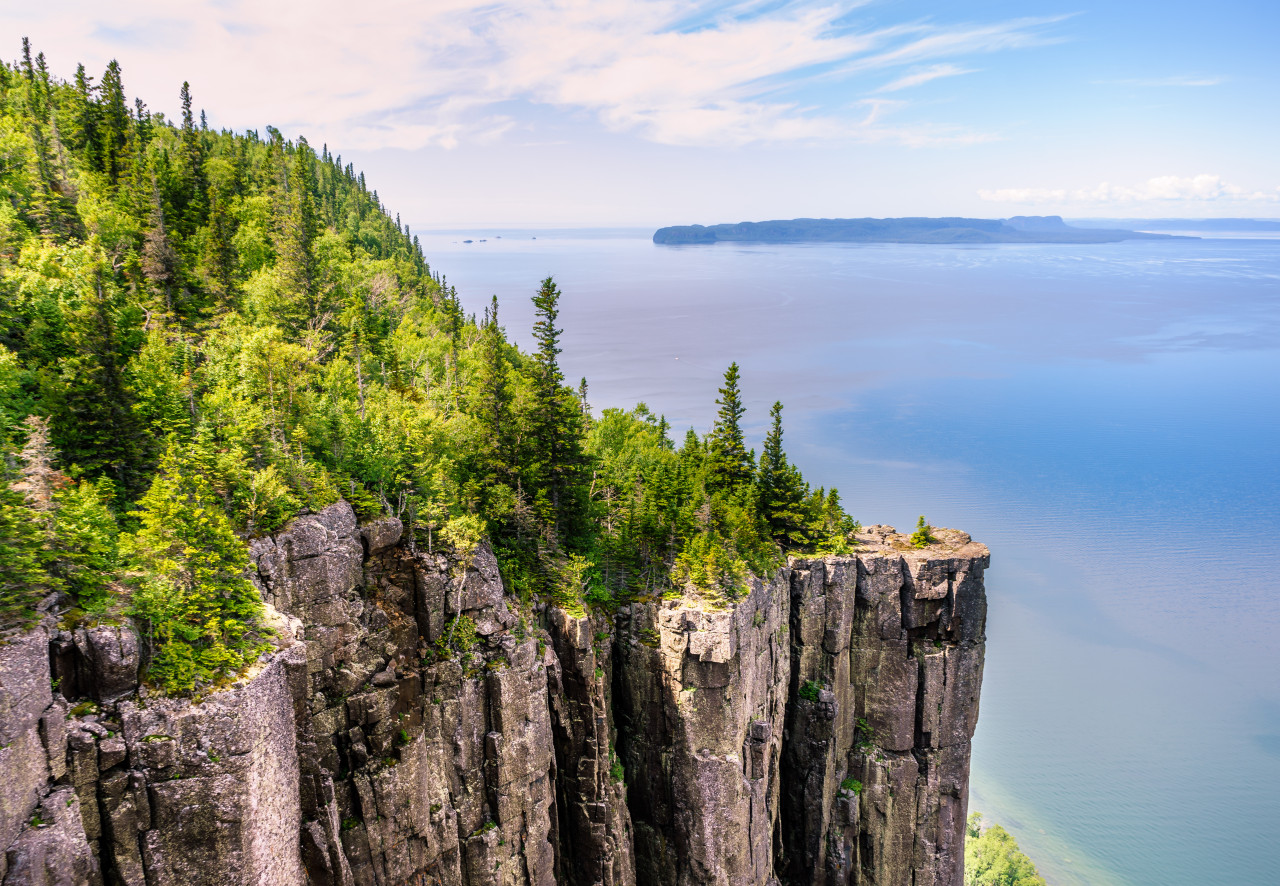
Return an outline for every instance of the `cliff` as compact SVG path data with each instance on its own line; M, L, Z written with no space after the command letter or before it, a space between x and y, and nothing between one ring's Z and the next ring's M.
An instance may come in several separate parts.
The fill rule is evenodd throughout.
M394 519L359 527L350 506L340 502L252 545L253 577L276 620L276 648L233 685L195 700L159 699L137 684L147 645L127 626L61 627L52 615L0 648L0 884L304 884L379 886L398 884L664 884L836 884L960 886L970 739L976 722L984 645L986 548L957 531L938 530L939 542L920 551L887 527L870 527L852 556L793 560L728 608L690 599L651 599L629 604L610 618L527 604L505 591L493 554L484 545L464 559L410 549Z

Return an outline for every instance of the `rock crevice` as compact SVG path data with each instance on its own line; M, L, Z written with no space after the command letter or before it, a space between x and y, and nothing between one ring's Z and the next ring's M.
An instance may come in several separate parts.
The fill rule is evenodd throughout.
M0 646L0 884L319 884L337 886L580 884L586 886L801 883L960 886L970 741L976 724L984 642L986 549L959 532L938 531L939 543L919 551L888 527L869 527L852 556L795 559L730 604L656 598L628 603L611 616L527 604L506 593L494 554L483 545L464 559L412 549L396 519L362 525L343 501L252 544L252 572L278 636L277 648L232 684L194 700L156 698L139 685L143 648L129 624L63 629L52 617Z

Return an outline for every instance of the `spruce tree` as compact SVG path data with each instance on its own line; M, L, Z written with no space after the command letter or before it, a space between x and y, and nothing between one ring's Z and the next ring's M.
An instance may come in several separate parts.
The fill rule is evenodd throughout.
M67 134L73 148L81 153L84 159L91 168L100 169L99 152L97 141L97 106L94 100L92 78L87 75L84 64L77 66L73 89L69 95L68 109L69 127Z
M560 329L556 327L560 293L552 277L547 277L533 299L536 319L533 334L537 347L533 361L533 401L530 418L530 435L534 458L534 486L544 498L543 505L544 519L553 525L561 539L578 531L585 504L580 498L585 459L581 446L581 417L573 396L563 385L564 377L558 363Z
M476 410L483 426L483 458L486 483L491 486L508 480L511 469L511 400L505 338L498 320L498 299L495 295L486 311L479 341L480 363L476 397Z
M231 209L232 194L226 184L219 182L209 186L209 208L204 251L204 266L209 289L218 307L224 311L232 309L237 304L235 298L237 258L233 243L236 227L236 221Z
M119 63L113 59L108 65L101 79L99 89L100 97L99 108L100 136L100 167L107 175L112 184L118 183L130 160L127 145L132 122L126 103Z
M244 573L249 554L245 543L237 537L211 487L198 468L194 456L172 441L159 465L159 471L134 515L141 526L125 543L133 567L141 577L133 598L132 613L144 623L152 659L147 678L168 693L189 693L235 673L254 660L266 646L261 633L262 603L257 591Z
M66 342L71 354L40 373L42 401L51 414L52 439L67 465L75 465L88 478L110 477L124 497L130 497L140 492L149 445L133 409L134 399L126 383L125 364L129 357L139 318L136 313L121 310L116 301L118 294L108 289L102 268L97 268L81 296L79 308L65 312Z
M709 464L709 486L716 491L731 491L739 489L750 483L754 472L751 458L745 446L741 423L744 408L739 388L739 368L737 362L732 362L724 374L725 385L719 389L717 418L707 441Z
M294 151L288 173L283 221L277 237L277 267L290 304L289 319L295 328L299 328L307 317L316 315L314 298L315 292L315 260L312 246L319 231L313 201L314 180L313 169L313 153L301 138Z
M782 402L775 402L770 413L772 424L761 453L757 485L759 492L759 508L769 527L769 532L774 541L785 550L806 548L812 541L805 512L805 501L809 491L799 471L790 464L783 449L782 442L783 435L781 418Z
M26 625L34 618L37 604L50 589L50 578L45 568L47 556L44 536L30 509L24 505L22 496L0 479L0 629Z
M207 187L204 174L204 154L200 132L196 129L192 108L192 100L188 81L184 81L180 91L180 98L182 110L181 137L181 147L176 166L178 181L175 224L184 236L191 236L204 221L207 208L205 198Z
M158 185L153 173L151 205L141 257L141 269L149 288L157 300L157 307L161 308L166 319L171 321L178 318L176 292L178 285L178 255L169 238L164 209Z

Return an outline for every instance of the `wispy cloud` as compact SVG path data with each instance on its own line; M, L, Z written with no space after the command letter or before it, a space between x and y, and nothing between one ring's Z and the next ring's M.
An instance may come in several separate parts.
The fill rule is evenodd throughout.
M1226 181L1219 175L1202 174L1188 177L1174 176L1154 177L1136 186L1120 186L1105 182L1089 188L1008 188L977 191L982 200L999 203L1030 205L1047 204L1087 204L1092 205L1115 204L1189 202L1280 202L1280 188L1270 191L1244 188Z
M942 63L908 73L879 88L878 92L891 92L918 86L937 79L973 73L973 69L965 68L949 63Z
M435 144L447 147L502 136L531 105L588 114L609 129L669 144L718 144L829 139L897 140L926 144L938 126L890 126L877 115L866 116L848 95L892 92L969 72L958 59L1052 43L1058 17L955 24L919 21L859 28L850 24L854 0L794 0L780 3L757 0L498 0L482 4L469 0L363 0L312 0L308 4L223 0L184 3L182 27L155 26L173 20L171 0L133 0L106 6L87 0L67 0L46 12L31 4L5 29L74 50L86 62L122 55L129 87L191 80L198 99L212 108L239 108L238 126L250 121L328 133L352 145L414 147ZM789 96L835 79L847 84L843 100L794 101ZM863 75L902 72L879 90Z

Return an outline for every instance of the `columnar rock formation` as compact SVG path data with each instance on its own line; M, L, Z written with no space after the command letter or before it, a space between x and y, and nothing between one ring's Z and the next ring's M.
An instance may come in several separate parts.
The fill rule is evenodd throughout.
M939 531L940 543L918 551L887 527L870 527L855 555L794 561L729 607L685 598L635 601L610 618L531 606L506 593L493 554L482 546L464 561L411 548L394 519L359 527L350 507L341 502L253 545L254 576L276 626L278 648L232 686L193 700L159 699L137 684L146 649L129 626L72 627L48 617L35 629L5 637L0 649L0 868L1 884L322 884L336 886L571 884L585 886L801 883L960 886L969 756L981 680L987 551L960 532Z

